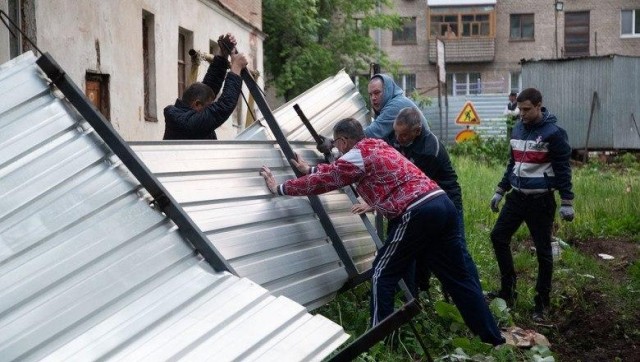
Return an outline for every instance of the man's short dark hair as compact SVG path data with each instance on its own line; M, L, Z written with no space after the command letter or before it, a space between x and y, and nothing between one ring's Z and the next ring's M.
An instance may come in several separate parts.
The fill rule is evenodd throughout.
M513 91L511 93L510 91L509 97L517 97L518 93L517 95L517 92Z
M214 98L214 94L212 89L204 83L199 82L195 82L188 87L184 92L182 97L182 101L188 105L190 105L195 101L199 101L202 103L207 103L210 99Z
M534 88L526 88L528 89L524 89L522 92L521 91L517 98L517 102L523 102L529 100L534 106L540 104L542 101L542 95L540 91Z
M364 130L361 124L356 119L352 118L346 118L339 121L335 124L333 128L334 136L339 137L343 137L354 140L358 141L365 138Z
M422 116L421 111L414 107L404 107L398 114L394 122L400 125L405 125L411 128L420 127L422 126Z

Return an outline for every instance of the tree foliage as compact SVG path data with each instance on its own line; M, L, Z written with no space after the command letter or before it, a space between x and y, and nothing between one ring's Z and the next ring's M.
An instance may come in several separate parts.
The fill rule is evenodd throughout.
M368 28L392 29L400 26L400 18L396 15L377 13L377 5L388 7L393 6L389 0L263 0L264 31L268 35L264 43L265 69L269 77L267 81L274 85L279 96L283 96L288 100L344 68L347 73L353 75L367 73L370 62L377 62L387 67L391 64L386 56L377 47L374 39L369 36Z

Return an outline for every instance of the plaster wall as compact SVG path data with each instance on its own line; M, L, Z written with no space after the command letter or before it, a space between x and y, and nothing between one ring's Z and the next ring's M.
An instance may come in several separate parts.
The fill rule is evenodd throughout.
M36 2L37 36L38 47L43 51L51 53L79 87L84 89L86 71L110 74L109 88L111 124L127 141L161 140L164 132L163 108L175 102L178 95L178 69L177 62L179 28L193 32L193 48L208 53L210 40L215 41L219 35L230 32L238 39L238 50L250 56L249 65L262 72L262 42L264 37L260 30L261 22L253 26L221 6L217 1L195 0L168 1L160 0L124 0L112 1L90 0L54 0ZM154 15L155 49L156 107L157 122L144 121L144 94L142 32L142 20L143 10ZM216 131L220 139L232 139L241 129L234 120L244 119L247 107L241 97L236 113ZM0 31L0 59L8 60L8 37ZM200 67L198 80L202 80L208 63L203 62ZM0 5L6 7L7 1L3 0ZM246 86L242 91L248 97ZM187 58L187 69L191 62Z

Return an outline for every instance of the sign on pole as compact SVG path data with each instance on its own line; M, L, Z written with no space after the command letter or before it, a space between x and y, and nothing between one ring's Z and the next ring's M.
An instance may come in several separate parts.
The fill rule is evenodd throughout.
M436 41L436 48L437 52L436 56L438 69L439 73L438 74L438 81L442 83L446 82L445 58L445 46L444 41L438 38Z
M480 125L480 119L471 101L467 101L462 108L459 114L456 119L455 123L461 125Z

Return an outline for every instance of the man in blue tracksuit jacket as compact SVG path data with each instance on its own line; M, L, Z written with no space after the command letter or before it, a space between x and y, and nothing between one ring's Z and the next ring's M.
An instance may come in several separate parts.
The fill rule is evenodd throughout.
M569 145L566 132L556 124L556 117L542 106L542 95L537 89L529 88L522 91L517 97L520 119L514 127L510 141L511 153L508 165L491 201L491 207L494 212L498 212L498 206L504 194L508 192L504 206L491 233L491 239L501 275L501 288L499 292L489 293L489 297L501 297L511 304L517 295L516 290L516 277L510 247L511 238L524 220L535 244L539 269L538 272L533 320L539 322L544 320L544 312L549 307L553 266L551 242L552 228L556 206L554 191L558 191L561 199L560 216L564 221L572 221L574 216L570 161L571 149Z

